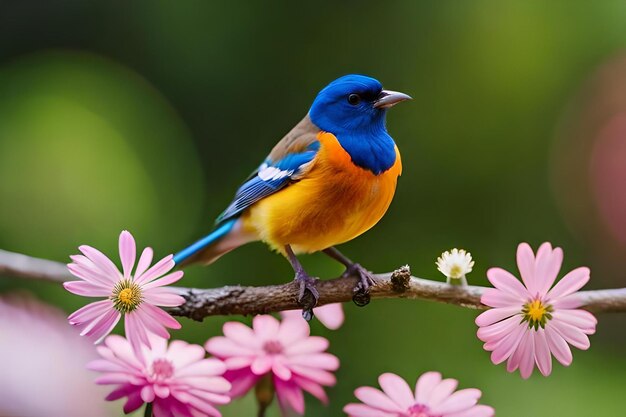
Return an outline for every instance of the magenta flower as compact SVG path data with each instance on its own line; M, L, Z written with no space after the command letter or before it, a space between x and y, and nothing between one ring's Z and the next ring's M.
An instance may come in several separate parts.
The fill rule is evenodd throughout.
M116 385L115 389L105 399L111 401L127 397L123 410L127 414L136 410L145 403L153 403L153 417L190 416L205 416L220 417L221 413L214 406L228 403L231 399L227 394L230 389L230 383L222 376L226 369L225 364L216 358L205 359L205 351L201 346L189 344L183 341L175 340L168 345L165 339L151 335L151 349L143 344L140 355L134 350L128 340L120 336L113 335L106 338L104 346L98 346L98 351L103 358L90 362L87 368L104 374L96 379L96 384L107 385Z
M327 328L331 330L337 330L343 324L345 317L342 303L333 303L318 307L313 309L314 316ZM288 310L280 312L283 318L299 318L303 320L301 310Z
M157 306L178 306L184 303L183 297L164 287L181 279L184 272L178 271L167 274L175 265L171 255L164 258L150 268L154 251L150 248L145 248L138 262L134 275L132 271L136 257L136 248L133 236L125 230L119 236L119 250L123 268L122 274L112 261L98 250L89 246L83 245L78 248L84 255L71 256L73 262L68 265L69 272L83 281L70 281L63 284L66 289L75 294L90 297L106 297L106 299L86 305L69 316L69 323L81 329L81 334L93 338L98 343L111 332L123 314L126 334L136 350L143 343L149 345L148 333L165 338L170 338L166 328L177 329L181 327L177 321Z
M241 397L264 377L271 379L282 411L286 414L290 409L302 415L305 409L303 390L308 392L326 404L328 400L323 387L335 385L335 377L331 372L339 368L339 360L333 355L325 352L329 344L326 338L309 335L309 327L305 320L287 318L280 322L269 314L254 317L252 329L239 322L228 322L223 325L224 337L214 337L208 340L205 346L208 352L225 361L228 371L225 376L232 384L231 397Z
M361 387L355 390L355 396L364 404L354 403L346 405L343 411L351 417L490 417L494 415L494 408L484 405L476 405L482 393L477 389L465 389L454 392L459 381L453 379L442 379L441 374L437 372L427 372L419 377L414 393L403 378L391 373L385 373L378 378L382 391L371 387Z
M560 248L553 249L549 243L542 244L537 252L536 259L529 244L523 243L518 246L517 262L524 285L510 273L500 268L492 268L487 271L488 280L496 287L484 292L480 302L493 308L484 312L477 317L476 324L480 327L477 333L479 339L485 342L484 349L492 352L491 359L495 365L507 361L507 371L512 372L519 368L521 376L526 379L532 374L535 365L544 376L548 376L552 369L552 354L564 367L572 363L572 355L568 343L575 347L585 350L589 348L590 343L587 335L594 334L597 320L591 313L577 308L584 305L577 291L585 285L591 276L587 267L580 267L567 274L552 288L562 263L563 253Z

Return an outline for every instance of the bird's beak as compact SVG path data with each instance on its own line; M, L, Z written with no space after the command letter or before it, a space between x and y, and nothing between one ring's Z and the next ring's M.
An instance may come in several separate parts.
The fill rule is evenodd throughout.
M400 102L413 99L409 95L399 92L388 90L382 90L376 101L375 101L373 105L374 108L389 108Z

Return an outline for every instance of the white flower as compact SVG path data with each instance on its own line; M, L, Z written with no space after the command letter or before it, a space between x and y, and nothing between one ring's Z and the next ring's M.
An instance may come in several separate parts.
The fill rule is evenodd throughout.
M438 258L436 263L438 270L448 278L448 280L453 279L458 279L465 280L465 275L471 272L475 262L473 261L470 253L462 249L455 248L450 251L446 251Z

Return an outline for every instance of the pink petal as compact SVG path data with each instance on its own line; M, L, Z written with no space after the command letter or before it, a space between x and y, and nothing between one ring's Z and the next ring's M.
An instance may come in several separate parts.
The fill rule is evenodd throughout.
M552 251L550 244L546 242L539 249L537 256L535 270L535 276L537 287L537 291L541 294L545 294L550 289L554 282L561 267L563 259L563 252L561 248L556 248Z
M124 413L128 414L136 410L143 405L143 400L141 399L140 392L138 391L132 395L129 396L128 399L124 405L123 408Z
M414 398L413 393L406 381L397 375L390 373L385 373L380 375L378 380L381 387L387 396L402 408L407 409L414 404Z
M79 247L80 251L100 269L103 273L112 278L116 281L123 277L115 265L108 257L98 250L92 247L85 245Z
M135 271L135 282L137 282L137 279L141 277L149 267L152 261L153 257L153 251L150 247L146 247L143 251L141 255Z
M335 356L328 353L324 352L322 353L318 353L293 356L288 359L288 363L292 364L305 366L333 371L338 369L340 364L339 359Z
M535 334L535 362L537 363L537 367L543 376L548 376L552 371L552 355L550 355L550 349L548 346L548 342L546 338L545 330L541 328L538 328Z
M71 263L67 265L69 271L75 276L91 283L108 287L117 282L118 276L114 276L108 275L103 272L90 261L89 259L82 255L74 255L70 257L76 263Z
M300 340L291 345L285 347L285 354L290 355L297 355L315 353L324 351L328 348L329 344L328 340L322 337L318 336L312 336L305 339Z
M185 298L177 294L171 288L167 288L157 287L159 288L154 288L144 291L143 295L144 301L154 305L168 307L174 307L179 306L185 303Z
M396 403L380 390L370 387L361 387L356 389L354 393L357 398L364 403L379 410L402 413L407 410L402 408Z
M152 319L157 321L166 327L173 329L180 329L181 327L180 323L166 312L159 308L147 303L142 303L141 307Z
M147 290L151 289L165 286L173 283L179 281L183 277L184 273L183 271L176 271L160 278L152 281L146 284L142 285L142 289Z
M468 409L457 413L447 414L446 417L492 417L495 415L495 411L492 407L484 405L479 404Z
M173 340L169 345L166 356L172 361L176 369L181 370L187 366L201 360L205 357L206 352L204 348L198 345L188 343L181 340Z
M554 300L567 296L577 291L585 285L590 280L590 270L586 267L580 267L571 271L562 278L547 294L547 299Z
M125 315L124 320L125 330L127 338L131 344L135 352L141 352L141 345L143 344L150 347L150 342L147 336L147 334L144 328L137 318L136 314L129 313Z
M224 377L231 382L232 386L229 395L233 398L239 397L244 395L254 386L255 386L260 377L251 372L248 368L235 371L229 371L225 373Z
M292 378L292 374L290 369L286 366L279 360L274 360L272 366L272 371L275 376L285 381L287 381L291 379Z
M441 374L437 372L427 372L420 376L416 384L415 393L415 398L418 403L426 404L429 403L432 392L442 379Z
M345 317L342 303L334 303L313 309L314 314L323 325L329 329L334 330L340 328L344 321Z
M309 325L302 317L301 310L282 311L283 320L280 325L280 328L278 332L277 338L284 346L288 346L298 341L308 338L310 331ZM256 334L253 335L256 339Z
M142 304L135 310L126 315L134 315L138 324L143 327L146 331L154 334L160 337L168 340L170 336L166 329L147 312L145 309L146 304Z
M545 333L549 348L552 353L555 357L562 365L567 366L571 364L573 359L571 351L566 341L555 331L547 324Z
M280 327L279 321L275 318L269 315L259 315L254 317L253 322L253 328L255 332L257 337L264 341L269 340L273 340L277 338Z
M429 404L430 407L436 407L444 401L454 392L458 385L458 380L448 378L441 381L435 388L430 395Z
M489 280L497 289L505 292L520 301L524 301L529 297L529 293L519 280L506 270L499 268L490 268L487 272L487 276Z
M135 276L135 281L138 285L142 285L147 283L157 278L162 276L174 268L175 264L172 259L174 255L169 255L162 259L140 276L139 277L137 273Z
M584 305L585 303L582 298L580 292L576 292L565 297L561 297L555 300L550 300L552 306L556 309L576 309Z
M517 264L523 281L529 293L534 295L537 291L537 287L535 284L535 260L533 252L530 246L526 243L522 243L518 245L517 254Z
M182 369L177 369L176 374L177 377L182 377L199 376L203 377L212 376L220 376L226 371L226 367L224 363L218 359L212 358L207 359L203 359L194 363L190 364Z
M95 339L95 343L97 344L101 343L106 336L110 334L121 318L121 314L117 311L113 310L106 314L102 321L93 329L91 336Z
M444 415L446 414L460 412L475 405L482 394L480 390L471 388L461 390L454 393L450 396L441 404L431 409L431 413Z
M223 358L235 356L247 356L256 354L256 351L247 347L239 345L226 337L216 336L208 340L205 345L206 350L213 355Z
M520 306L520 311L522 305L524 301L519 297L511 295L510 293L496 288L486 288L481 297L481 303L491 307L499 308L498 307Z
M305 405L302 391L294 383L286 382L278 379L274 379L274 383L277 397L282 409L288 408L292 409L299 414L304 414L304 409Z
M550 321L550 323L552 328L563 338L570 344L575 347L582 350L587 350L590 346L590 342L588 336L581 330L567 323L554 319Z
M520 310L518 306L509 307L495 308L487 310L479 315L475 320L476 325L481 327L490 325L520 313Z
M261 341L256 336L256 335L252 329L240 322L226 322L223 327L223 332L226 337L238 344L254 350L260 349L262 345ZM284 322L282 326L286 326Z
M68 291L74 294L82 296L93 297L106 297L111 295L111 289L100 285L96 285L90 282L86 281L69 281L63 283L64 288Z
M567 323L582 330L586 334L591 334L595 333L595 329L597 324L597 320L594 315L587 311L583 310L558 310L553 313L554 319Z
M144 368L145 366L141 361L135 354L128 340L118 335L112 335L107 337L105 341L105 345L114 353L116 357L131 367L139 370Z
M520 323L522 324L517 324L510 334L503 338L499 342L492 352L491 359L494 364L500 364L511 356L518 347L524 335L528 330L528 327L526 323Z
M148 403L153 401L155 397L155 395L154 390L153 390L151 385L145 385L141 390L141 397L144 402Z
M251 370L254 374L259 375L264 375L272 369L273 359L269 356L263 355L265 356L260 356L256 357L251 366Z
M131 233L125 230L120 233L119 239L119 250L120 258L122 262L124 278L128 279L131 277L132 269L134 265L136 258L136 248L135 241Z
M534 331L528 331L520 343L520 348L522 349L519 368L520 368L520 373L523 379L528 379L531 375L533 371L534 367L534 361L535 357L534 348Z
M103 314L109 310L113 309L113 304L111 300L103 300L88 304L71 314L68 318L70 324L75 325L85 323L95 319Z
M325 386L333 386L336 382L336 377L331 373L327 371L320 369L313 368L297 365L291 365L290 368L293 373L306 377L312 381Z
M502 339L504 336L512 332L517 326L520 322L520 318L517 316L513 316L509 318L493 324L489 326L481 327L477 330L477 334L478 338L484 342L489 342L489 341Z
M345 406L342 410L350 417L397 417L398 413L390 413L384 412L378 409L372 408L366 405L362 404L356 404L352 403Z
M322 386L304 377L297 375L293 375L293 382L303 390L309 393L318 399L324 404L328 404L328 398Z

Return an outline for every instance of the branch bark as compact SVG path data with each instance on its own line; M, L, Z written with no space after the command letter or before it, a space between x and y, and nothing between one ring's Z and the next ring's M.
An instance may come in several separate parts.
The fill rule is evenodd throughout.
M215 315L248 315L263 314L301 308L297 301L298 287L296 283L290 282L286 284L257 287L233 286L211 289L204 289L173 287L186 299L186 303L178 307L167 309L170 314L198 320ZM427 300L451 304L473 309L487 309L479 300L486 287L474 286L456 286L411 276L409 268L405 266L393 272L374 275L378 284L372 288L369 295L370 299L401 298ZM25 255L0 250L0 275L60 282L74 279L63 263L30 257ZM585 309L596 313L607 312L626 312L626 288L588 291L581 291ZM341 277L329 280L320 280L317 287L320 294L319 305L341 302L347 302L353 299L353 289L356 283L357 277Z

